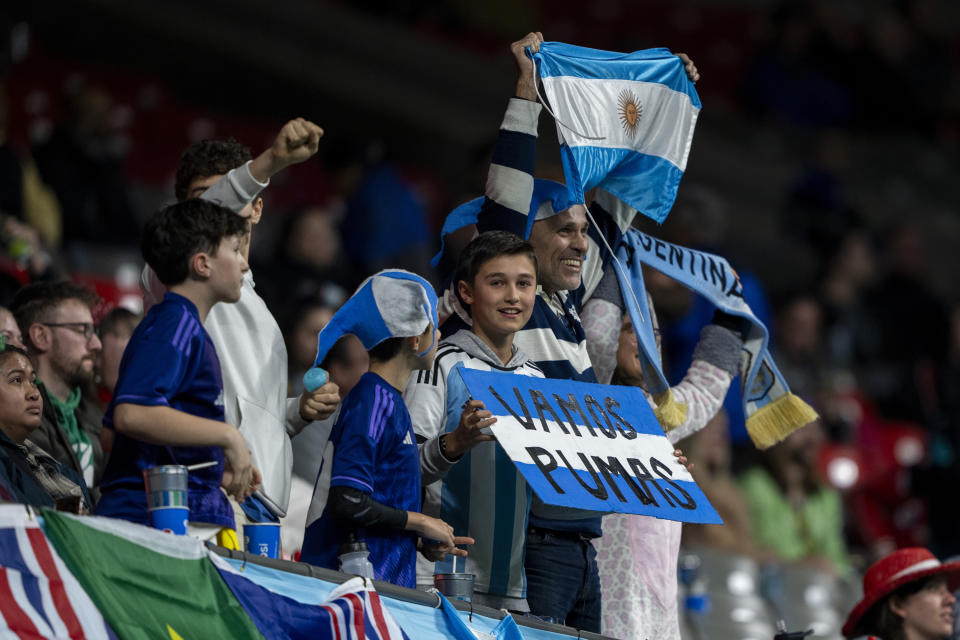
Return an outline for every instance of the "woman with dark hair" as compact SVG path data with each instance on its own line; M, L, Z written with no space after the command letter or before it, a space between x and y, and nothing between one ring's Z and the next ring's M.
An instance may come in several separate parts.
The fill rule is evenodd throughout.
M0 501L19 502L38 507L56 507L78 512L90 507L90 498L83 480L70 469L66 469L39 447L28 440L29 435L40 426L43 406L32 361L23 349L9 344L0 336Z
M954 621L953 606L956 600L952 593L960 586L960 562L941 563L928 549L916 547L897 550L873 564L863 578L864 597L852 610L842 630L844 637L851 638L872 634L883 640L945 640L951 636Z

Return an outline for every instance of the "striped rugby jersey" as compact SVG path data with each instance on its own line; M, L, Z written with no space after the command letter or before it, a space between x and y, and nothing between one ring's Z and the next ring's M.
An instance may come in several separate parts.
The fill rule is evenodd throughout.
M482 442L454 463L447 459L439 452L439 435L454 431L459 423L463 405L470 397L458 370L463 367L485 371L501 371L542 378L545 374L519 349L505 366L475 334L464 330L439 343L433 369L413 373L403 395L421 448L421 467L425 487L423 513L442 519L454 528L456 535L469 535L477 540L469 549L465 571L475 575L474 588L476 592L512 598L525 598L526 584L523 569L525 532L531 491L501 446L495 442ZM418 584L433 585L434 564L418 556ZM436 573L452 572L452 555L447 560L436 563ZM458 571L464 571L464 560L458 559Z

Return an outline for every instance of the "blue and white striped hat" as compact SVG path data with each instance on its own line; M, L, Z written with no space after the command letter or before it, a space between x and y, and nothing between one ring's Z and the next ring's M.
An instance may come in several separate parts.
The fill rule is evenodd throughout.
M433 288L425 279L413 273L397 269L382 271L368 278L336 313L325 327L318 333L318 349L315 363L318 368L328 352L342 335L352 334L359 338L365 349L369 350L388 338L419 336L432 324L435 329L438 325L437 297ZM426 354L433 346L432 342L420 356Z
M529 209L526 215L509 215L505 218L497 220L497 228L514 233L524 239L529 240L534 222L565 211L575 204L570 201L567 186L556 181L536 178L534 182L534 188ZM446 249L445 237L466 226L477 223L479 214L486 198L481 196L458 206L448 214L441 231L441 250L432 258L431 266L438 267Z

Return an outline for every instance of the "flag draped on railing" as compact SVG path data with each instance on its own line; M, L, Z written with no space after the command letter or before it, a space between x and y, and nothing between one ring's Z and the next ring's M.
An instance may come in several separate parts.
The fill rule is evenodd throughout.
M44 531L86 593L121 639L256 638L276 639L403 640L407 638L381 602L371 583L356 578L338 586L322 604L303 603L252 581L207 549L199 540L185 536L175 536L124 521L91 516L72 516L44 510Z
M0 505L0 637L33 638L64 638L94 640L116 638L93 602L68 569L44 535L36 518L22 504Z

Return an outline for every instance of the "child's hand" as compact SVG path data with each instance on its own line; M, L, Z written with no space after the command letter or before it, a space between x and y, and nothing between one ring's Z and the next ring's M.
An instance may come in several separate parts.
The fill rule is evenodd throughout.
M467 551L456 548L457 541L460 540L459 544L472 544L474 539L455 537L453 528L442 520L428 516L419 512L408 511L408 519L406 529L417 532L421 537L431 540L434 546L442 550L444 554L449 553L465 556Z
M694 468L694 463L687 464L688 461L686 457L680 449L676 449L673 454L677 459L677 461L680 465L685 467L689 471Z
M256 467L252 467L253 471L251 481L246 490L246 496L249 497L258 490L262 483L262 475Z
M329 381L312 392L305 392L300 396L299 411L301 418L309 422L323 420L333 414L340 402L339 389L338 384Z
M444 444L447 457L452 458L458 458L478 444L482 442L495 440L495 436L484 433L481 431L498 421L489 410L485 410L483 402L478 400L469 400L464 406L458 426L454 431L446 435Z
M239 430L234 429L231 433L229 444L223 448L226 461L221 486L231 495L241 502L253 492L249 487L258 487L262 479L258 470L253 466L250 452Z
M428 540L420 539L418 542L418 551L427 559L432 562L443 560L447 554L451 554L464 557L468 555L466 550L440 544L433 540ZM456 545L465 545L474 544L475 540L472 537L458 536L453 538Z

